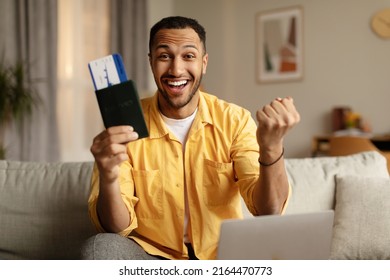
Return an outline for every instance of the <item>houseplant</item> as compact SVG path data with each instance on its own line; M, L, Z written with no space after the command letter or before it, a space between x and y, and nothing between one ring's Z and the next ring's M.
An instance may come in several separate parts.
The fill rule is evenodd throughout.
M16 125L20 125L25 118L31 115L34 107L40 103L40 98L36 91L26 77L26 67L24 63L19 61L13 65L6 65L3 57L0 62L0 159L4 159L6 157L5 138L5 133L10 124L14 121Z

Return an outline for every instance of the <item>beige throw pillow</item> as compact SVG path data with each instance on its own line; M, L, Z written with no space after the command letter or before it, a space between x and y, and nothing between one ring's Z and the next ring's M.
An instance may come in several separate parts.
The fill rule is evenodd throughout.
M390 179L375 177L371 178L363 177L345 176L347 177L336 177L336 196L335 217L332 247L331 254L331 259L390 259Z

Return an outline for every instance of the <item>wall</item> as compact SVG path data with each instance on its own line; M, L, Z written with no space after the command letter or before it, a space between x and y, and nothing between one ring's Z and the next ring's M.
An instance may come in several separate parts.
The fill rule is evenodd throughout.
M276 97L289 95L293 97L302 117L302 121L285 139L286 157L302 157L310 155L311 139L314 134L323 134L331 131L330 113L333 106L348 105L359 112L371 122L374 133L390 133L389 111L390 97L390 40L379 39L371 30L369 24L371 16L381 8L390 7L390 0L330 0L326 1L314 0L281 0L277 1L265 0L169 0L173 14L197 18L207 31L207 47L209 54L208 71L204 80L204 85L208 91L220 97L243 106L255 114L256 110ZM304 10L304 77L303 81L263 85L256 83L255 70L256 61L255 44L255 18L257 13L277 8L287 7L300 4Z
M173 14L173 1L175 0L147 0L148 22L148 32L154 24L162 18ZM148 92L139 93L142 97L146 97L154 94L156 87L152 73L149 67L149 79L148 88L149 86ZM148 34L148 39L149 37L149 32Z

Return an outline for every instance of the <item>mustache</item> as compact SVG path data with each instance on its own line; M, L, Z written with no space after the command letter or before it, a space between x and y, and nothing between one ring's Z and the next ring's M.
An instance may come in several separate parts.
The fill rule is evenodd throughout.
M193 77L192 76L184 75L186 76L182 75L178 76L171 74L164 74L166 75L162 75L161 78L162 79L178 79L182 78L188 80L193 79Z
M167 75L163 75L162 78L165 79L169 79L178 78L174 75L170 74L165 74Z

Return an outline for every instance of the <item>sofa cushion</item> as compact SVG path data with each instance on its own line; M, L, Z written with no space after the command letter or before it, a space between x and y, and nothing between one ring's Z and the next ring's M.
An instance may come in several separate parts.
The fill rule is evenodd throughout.
M287 173L292 187L292 194L286 210L286 214L309 212L334 209L335 201L334 197L335 193L335 178L336 174L340 176L345 175L367 176L388 178L389 174L387 168L386 160L380 153L373 151L347 156L307 158L299 159L285 159Z
M337 176L335 217L331 259L390 259L390 178L367 177L345 176L347 177Z
M95 232L88 216L87 203L89 192L89 184L93 163L44 163L0 161L0 222L1 226L0 249L0 259L78 259L81 243Z

